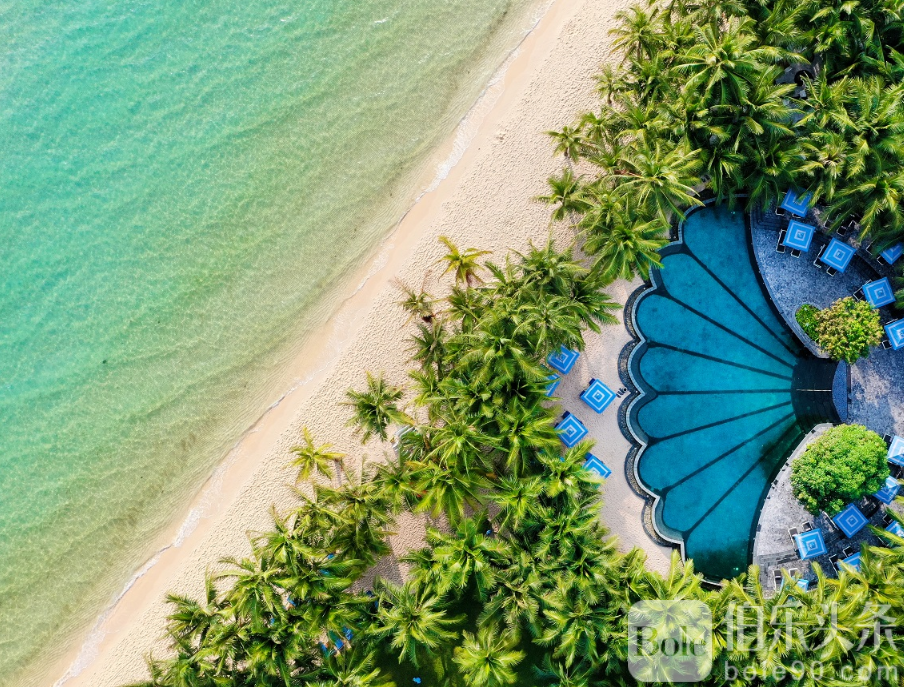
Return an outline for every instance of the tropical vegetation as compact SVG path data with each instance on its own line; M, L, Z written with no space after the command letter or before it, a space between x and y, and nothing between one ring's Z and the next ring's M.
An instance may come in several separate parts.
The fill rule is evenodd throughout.
M597 259L597 267L611 276L645 275L660 264L656 252L666 240L671 222L708 198L749 209L769 208L792 186L812 192L811 204L825 208L822 218L830 232L853 220L859 227L859 237L874 253L904 239L904 84L904 24L900 0L825 1L751 0L674 0L670 2L635 5L618 13L619 24L613 31L622 61L606 66L598 77L601 107L551 135L567 163L562 173L549 179L550 193L540 198L554 207L553 219L568 220L583 234L585 250Z
M859 683L840 678L872 669L904 670L904 656L891 642L904 640L902 627L891 623L876 643L859 641L882 620L904 614L904 539L881 531L888 548L864 548L861 573L845 570L834 580L816 566L815 588L802 596L791 583L771 597L763 593L757 569L713 589L676 552L666 576L646 569L642 551L619 552L600 521L598 483L583 466L590 446L587 442L565 451L552 427L555 409L546 397L545 355L562 345L583 347L582 331L610 323L613 303L605 294L599 273L583 267L570 251L548 243L502 262L472 265L478 279L459 278L445 299L437 299L427 347L421 321L412 337L410 383L404 391L370 375L365 389L349 396L354 423L373 438L396 431L397 454L350 472L346 458L304 430L292 464L300 478L313 480L313 492L287 513L273 513L272 529L252 536L250 556L225 560L223 570L207 577L201 597L170 594L169 655L148 658L150 676L141 687L369 687L420 683L461 687L630 685L628 611L636 601L693 600L704 604L713 618L715 665L705 685L813 684L898 684L874 670ZM819 456L810 472L837 459L847 467L885 465L883 440L853 426L834 432L810 451ZM401 557L409 571L404 580L372 579L373 567L391 552L388 539L403 511L428 515L425 546ZM736 634L737 615L757 606L767 618L780 612L800 629L788 636L776 623L762 626L764 646L757 648L755 633ZM876 470L857 484L869 491L883 475ZM835 623L827 622L826 607L835 608ZM846 487L837 479L834 495ZM401 411L408 398L411 414Z
M810 444L792 464L791 483L795 496L814 514L824 511L833 516L849 503L855 502L866 495L873 494L883 487L889 472L887 460L887 446L881 437L861 425L839 425L829 429Z
M149 677L141 687L265 687L405 685L583 687L636 684L629 668L628 610L639 600L686 600L704 603L713 618L714 669L703 685L899 685L904 656L894 643L904 641L904 538L878 530L888 547L864 547L860 572L847 568L830 578L814 563L816 580L805 594L790 579L775 594L765 594L756 567L715 589L675 554L666 575L646 569L642 551L620 552L600 521L598 483L583 467L589 443L564 450L554 429L555 405L545 394L549 372L544 358L562 345L583 350L585 334L615 321L607 283L655 270L672 221L709 194L727 204L768 205L791 184L813 190L835 227L851 216L860 220L861 236L879 246L900 239L904 221L898 196L904 182L901 90L904 5L890 0L831 2L676 0L667 4L636 6L620 13L614 34L623 62L600 73L601 109L553 135L567 166L548 186L554 221L567 221L580 229L580 245L561 247L550 241L492 263L478 248L460 249L444 236L447 283L442 297L400 284L400 305L411 315L411 371L404 387L372 373L347 398L351 421L365 443L394 437L394 452L381 462L349 461L305 431L293 453L299 480L313 482L290 512L274 512L271 530L251 536L249 556L225 561L197 596L171 594L167 655L148 657ZM372 580L375 566L390 554L389 538L403 513L421 514L428 524L424 547L404 555L405 577ZM816 507L832 508L848 484L839 478L823 499L811 474L806 492ZM876 442L855 440L847 427L835 446L847 446L867 466ZM786 66L810 63L815 69L798 84L781 83ZM864 471L858 489L870 489L881 473ZM748 634L752 619L777 619Z
M880 344L884 335L879 312L868 303L848 297L837 300L827 308L820 310L810 305L804 305L796 312L796 319L804 330L832 359L846 362L851 364L869 355L870 348Z
M817 316L820 311L816 306L809 304L804 304L799 308L795 314L795 318L797 322L801 327L805 334L811 338L815 342L818 336L817 327Z

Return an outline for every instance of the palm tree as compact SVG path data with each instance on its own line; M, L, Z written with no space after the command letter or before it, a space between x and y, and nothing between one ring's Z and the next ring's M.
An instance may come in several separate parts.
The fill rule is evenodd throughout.
M560 661L556 661L546 654L540 667L536 668L537 675L543 684L553 687L590 687L595 684L602 684L591 681L594 671L592 664L584 661L569 666Z
M711 113L724 116L726 120L726 128L733 150L738 151L744 144L751 145L758 140L775 138L792 137L794 133L791 127L791 113L782 100L790 96L794 88L793 84L776 85L775 81L781 74L781 70L775 67L765 68L751 79L749 90L741 103L726 103L710 108Z
M585 251L596 257L594 269L600 272L606 280L622 279L632 279L638 274L645 280L649 279L650 269L662 267L658 251L668 243L665 233L667 226L658 218L651 217L640 210L629 195L617 201L617 210L611 214L611 223L591 225L585 228Z
M545 469L543 476L545 492L549 497L554 499L561 496L573 501L579 501L584 498L595 494L600 484L584 466L587 455L593 444L589 441L582 441L574 447L567 449L563 455L551 452L543 452L539 454L539 458Z
M745 2L749 14L754 20L752 28L756 33L759 44L764 45L779 46L786 49L801 45L804 32L802 28L803 21L802 14L807 8L807 3L796 3L791 0L782 0L778 2L766 4Z
M857 51L859 42L856 27L856 18L859 11L859 2L835 2L819 3L819 8L807 21L810 28L809 34L815 41L814 53L823 57L826 63L826 72L831 75L844 66Z
M516 401L498 413L496 419L498 426L499 448L505 455L505 466L509 473L517 476L526 473L535 462L534 458L536 451L551 450L558 447L560 440L551 423L548 412L539 407L528 407Z
M465 679L466 683L472 687L497 687L513 684L517 678L515 668L525 657L525 652L513 650L513 643L509 638L489 626L479 630L476 636L467 632L463 632L463 644L455 649L454 660Z
M354 408L354 414L347 424L355 427L362 434L362 443L366 443L374 434L384 441L388 439L387 428L391 422L411 425L412 419L398 408L397 403L402 397L403 393L401 389L387 384L384 380L382 374L376 377L367 371L367 390L361 393L351 389L346 393L349 400L341 404Z
M528 629L530 636L536 636L540 628L540 597L542 582L536 563L527 551L518 550L510 566L496 572L496 589L484 605L478 620L479 627L496 627L502 624L515 642L521 639L523 629Z
M397 585L385 580L378 580L375 586L381 600L372 632L377 638L390 638L390 647L399 652L399 661L406 659L418 667L425 658L435 654L442 645L455 639L458 633L453 628L462 622L463 616L449 618L442 608L439 598L423 593L411 584Z
M445 236L440 236L439 240L449 251L441 260L447 262L447 267L443 274L453 272L456 284L463 283L470 286L473 281L481 282L477 273L480 268L476 258L490 254L490 251L481 251L473 248L469 248L462 252Z
M555 206L550 219L557 222L582 211L586 206L582 193L580 177L576 178L571 168L565 168L559 176L550 176L547 180L550 190L550 194L538 196L536 200Z
M580 350L584 347L583 332L586 314L582 304L572 294L568 296L546 295L539 291L533 293L526 291L519 298L519 303L514 304L513 313L508 316L508 323L516 325L511 337L518 342L519 350L529 351L529 356L517 359L516 375L500 380L507 384L513 381L529 383L533 381L539 384L535 390L544 394L549 372L538 361L551 351L556 350L562 345ZM513 394L513 399L520 400L522 394Z
M339 522L333 531L332 544L352 558L363 561L367 565L372 565L377 558L391 552L384 539L392 533L382 528L393 520L390 514L391 504L385 497L383 491L377 483L365 479L364 474L365 467L362 461L361 472L355 478L350 477L340 490L320 486L316 488L319 501L336 512Z
M168 617L168 629L174 636L203 644L208 634L213 630L223 621L228 605L221 600L213 577L208 573L205 577L205 592L203 601L199 602L189 597L173 593L167 594L166 601L176 608Z
M619 324L619 319L610 313L622 310L622 304L612 300L612 297L603 290L609 280L597 270L590 270L583 278L575 282L572 287L571 299L575 309L575 315L584 327L599 334L601 324Z
M557 504L538 511L542 528L533 537L530 543L533 556L538 560L545 562L554 569L558 566L558 561L568 557L561 554L563 549L603 536L599 523L597 511L599 502L598 497L594 495L577 502L562 497Z
M374 666L376 655L372 652L365 653L356 648L351 651L340 652L329 657L322 666L321 671L327 679L324 684L332 685L336 687L392 687L393 683L388 676L384 675L379 668Z
M790 186L796 185L801 176L801 170L804 166L804 154L799 143L794 141L775 139L745 147L743 153L746 161L744 184L748 191L747 209L768 207L782 196Z
M218 687L224 682L217 678L215 664L211 661L208 650L196 650L185 640L173 637L171 642L176 655L164 662L155 661L151 658L147 659L151 676L151 680L134 684L130 687Z
M745 102L751 85L766 63L775 61L780 55L780 51L756 45L755 35L750 31L751 21L747 20L730 20L724 30L712 24L694 26L696 41L688 50L679 56L674 68L679 74L689 76L682 87L684 92L704 92L707 104L722 105L732 103L739 104Z
M669 123L666 116L667 112L661 105L652 98L647 98L637 101L633 97L623 96L616 99L617 103L610 116L606 118L607 123L618 131L619 148L623 146L630 141L640 139L668 139Z
M470 331L483 316L488 308L487 298L481 289L471 288L461 288L457 286L452 289L450 294L446 299L449 306L449 314L457 320L462 332Z
M344 454L337 452L329 451L332 445L327 443L316 447L308 427L302 428L304 444L293 447L289 450L296 455L291 464L295 467L299 467L299 471L296 482L308 480L312 474L320 474L329 478L333 477L332 468L334 464L341 464Z
M797 125L812 132L829 131L843 132L855 127L846 108L851 99L849 79L828 80L824 70L813 80L805 77L804 84L808 94L806 108L801 111L801 117Z
M484 469L484 448L494 443L478 423L461 413L452 412L439 414L440 425L430 430L430 448L426 455L427 458L448 469L453 468L461 472L470 473L472 469L480 470ZM441 385L441 391L446 391L450 385Z
M904 173L895 169L889 169L881 173L867 177L858 184L847 187L839 193L837 202L830 206L830 213L840 218L854 214L860 216L861 240L870 234L879 233L883 230L897 232L904 230L904 208L901 204L904 197Z
M555 140L556 144L554 154L562 154L570 164L577 161L580 156L585 143L582 135L580 126L574 127L564 126L561 131L547 131L546 133Z
M452 524L456 524L465 518L469 507L475 507L479 502L479 494L487 485L486 480L477 474L443 466L431 461L411 461L410 466L416 491L422 496L415 510L429 513L435 518L442 514L446 515Z
M457 596L473 586L480 601L484 601L496 582L496 570L511 556L510 547L505 540L485 533L487 521L482 513L458 523L454 535L446 535L433 528L427 529L427 542L434 550L434 557L444 572L441 586L438 591L442 594L452 590Z
M373 481L382 501L388 504L391 511L397 513L403 508L408 509L412 508L416 502L415 497L416 493L412 481L412 473L406 462L402 457L401 449L397 455L378 465L376 474Z
M474 367L470 378L475 387L487 389L497 389L511 382L523 372L535 369L533 357L528 349L517 341L508 329L510 322L498 320L479 327L462 337L463 351L460 361L462 365Z
M712 191L718 203L727 202L732 209L736 203L736 194L743 189L743 165L746 160L745 155L734 150L730 145L718 144L702 152L704 159L703 170L709 178L708 186Z
M312 638L298 631L294 624L280 618L272 621L265 627L251 633L243 644L244 655L242 663L243 672L247 672L248 684L285 687L294 687L292 677L296 670L296 664L305 654L304 646L312 644Z
M847 138L842 134L831 131L813 131L801 145L801 149L806 159L799 170L813 179L810 185L816 197L826 203L831 203L835 200L837 192L848 175L847 171L851 153Z
M548 626L537 641L543 645L553 647L552 656L563 660L566 666L572 666L581 659L589 660L593 665L601 665L601 648L620 632L619 616L625 611L617 607L611 607L603 603L595 603L585 597L578 589L560 583L544 597L545 609L543 613Z
M514 295L521 295L524 285L539 289L545 295L569 295L573 288L573 284L587 274L586 268L578 261L574 259L572 246L562 250L557 249L554 241L551 236L542 246L538 247L531 242L529 250L525 256L518 252L520 277L516 282L517 286Z
M696 5L690 16L696 24L706 23L715 28L721 27L730 19L734 17L743 17L747 15L745 4L742 0L703 0Z
M222 562L234 567L219 574L219 578L230 578L234 580L232 588L224 595L236 614L248 620L253 627L259 628L265 626L272 618L284 616L283 596L286 590L278 585L278 581L285 575L284 569L265 556L240 559L224 558Z
M663 224L668 225L673 216L684 218L684 208L695 205L703 206L691 185L700 181L696 175L699 169L699 150L688 151L680 147L664 150L659 139L651 144L642 140L638 145L626 146L618 155L618 168L612 176L621 182L618 189L621 194L633 196L641 207L646 206Z
M257 539L255 545L263 558L273 561L280 569L280 574L273 580L277 588L286 592L286 600L290 608L294 604L313 601L327 602L350 585L356 573L365 564L353 556L351 552L344 551L341 557L328 551L327 546L337 546L332 535L315 545L304 542L296 532L286 529L284 521L275 518L275 530Z
M851 176L865 172L873 176L881 174L884 170L899 165L904 159L904 135L902 128L904 90L887 88L880 78L850 80L849 84L850 94L850 119L853 136L851 143L852 158L849 164Z
M125 687L173 687L173 682L167 674L167 664L154 658L150 654L145 657L146 666L148 667L149 679L124 686Z
M415 317L419 318L428 324L432 322L435 317L434 302L432 297L422 287L418 292L399 280L393 280L394 286L402 293L403 297L398 303L410 316L409 322Z
M652 57L660 48L662 40L658 22L658 8L654 8L649 12L636 5L626 10L621 10L615 14L615 19L620 24L609 31L610 35L615 36L613 47L624 52L626 58L631 55L639 62Z
M504 477L495 483L491 497L500 509L496 517L499 529L510 529L518 531L526 520L533 516L540 503L540 498L545 488L539 476L518 477L513 475Z
M434 368L440 375L443 371L448 334L442 324L438 320L428 324L419 323L417 327L418 332L412 336L412 359L424 367Z

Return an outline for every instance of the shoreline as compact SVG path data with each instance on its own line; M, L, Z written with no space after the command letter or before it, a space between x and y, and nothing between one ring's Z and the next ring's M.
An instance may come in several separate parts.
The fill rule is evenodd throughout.
M77 679L98 657L111 630L105 627L126 597L161 561L168 552L182 547L194 534L203 520L212 518L210 499L222 494L223 482L238 459L238 454L251 435L266 428L268 417L302 387L316 383L338 356L338 351L331 356L326 354L326 342L321 340L323 331L331 327L351 302L385 266L380 264L387 246L401 229L404 222L425 196L437 190L459 164L479 132L483 120L493 108L501 95L506 74L521 49L557 0L543 0L535 4L528 27L518 42L505 54L502 62L452 131L425 162L423 172L419 174L413 201L386 235L348 278L347 285L356 285L337 295L335 310L317 330L311 332L289 366L294 370L303 369L305 360L313 353L320 363L303 378L298 378L248 427L226 453L189 503L183 513L159 538L161 543L147 560L143 562L88 629L80 645L55 663L61 668L50 675L63 674L53 683L53 687L78 684ZM299 404L304 399L295 397L294 401ZM468 137L469 124L473 129Z
M543 240L548 230L548 210L529 199L544 187L546 176L562 167L543 131L566 123L596 102L592 79L607 51L594 52L593 47L608 47L607 29L615 12L627 4L616 0L555 0L538 5L536 22L509 55L425 169L424 182L433 169L432 182L422 184L412 206L348 280L327 323L311 334L289 366L294 382L240 438L178 519L160 538L161 545L92 626L80 646L55 665L53 686L114 685L141 677L144 653L158 645L166 612L162 597L170 588L194 594L202 581L204 568L215 564L222 555L247 551L245 532L267 526L271 504L283 508L293 497L290 472L285 469L288 451L304 424L318 437L355 456L382 448L373 444L362 448L344 427L345 418L334 402L351 385L359 386L364 369L387 371L390 379L397 378L405 362L397 344L407 338L403 315L392 303L396 298L390 281L397 276L429 278L439 250L435 236L446 233L460 245L495 249L494 261L507 249L522 249L528 239ZM498 188L510 175L504 152L493 156L493 149L515 145L514 166L534 192L524 195L521 188ZM528 137L535 159L525 169L517 139ZM471 206L475 189L483 192L484 217ZM613 505L623 517L634 506L621 496ZM544 80L564 90L550 93L537 86ZM457 145L472 124L472 134ZM522 119L523 130L509 122ZM581 13L595 15L581 23ZM502 193L509 202L507 207L497 195ZM617 535L616 522L607 523ZM534 220L519 223L520 215ZM535 108L537 98L546 108ZM537 169L537 159L548 163Z

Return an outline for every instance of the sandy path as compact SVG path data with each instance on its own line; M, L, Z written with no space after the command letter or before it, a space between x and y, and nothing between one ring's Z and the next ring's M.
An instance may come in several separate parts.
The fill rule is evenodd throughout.
M373 443L362 448L345 425L348 410L337 406L347 388L362 385L365 370L382 371L395 383L405 382L406 317L394 303L398 295L389 282L396 276L417 287L427 277L427 289L438 294L436 262L443 252L435 237L446 234L462 248L472 246L493 250L500 259L509 248L524 249L529 240L546 241L549 210L530 199L545 191L545 178L559 169L562 161L552 158L550 140L541 132L571 123L577 113L596 105L593 75L606 57L613 14L628 4L625 0L557 0L511 61L503 79L491 88L477 108L486 111L465 154L446 179L422 198L383 245L365 272L349 280L349 296L335 315L305 349L292 369L299 383L245 436L195 502L191 527L177 526L161 542L180 542L165 549L94 630L90 647L60 666L53 677L68 687L99 686L110 687L145 676L143 655L160 645L166 610L161 598L168 589L199 595L204 571L224 556L247 554L247 532L268 528L270 504L284 510L297 502L289 485L294 475L287 468L290 447L298 441L301 426L309 426L319 441L330 441L351 456L378 458L386 448ZM604 518L611 531L620 537L622 549L637 545L649 551L651 567L663 569L669 553L648 540L640 525L641 500L630 491L622 469L628 445L617 428L615 405L597 418L586 418L600 455L614 472L605 488ZM615 325L589 340L587 354L559 392L574 395L592 374L617 389L617 353L629 337L622 326ZM423 529L415 522L400 524L392 545L397 552L417 544ZM634 285L619 283L612 286L611 294L623 303ZM565 241L571 238L568 231L558 227L557 232ZM383 571L396 577L403 571Z

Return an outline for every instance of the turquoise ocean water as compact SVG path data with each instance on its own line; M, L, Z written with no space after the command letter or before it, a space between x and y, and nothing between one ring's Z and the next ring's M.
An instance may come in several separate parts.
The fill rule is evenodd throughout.
M418 170L455 125L522 34L536 9L530 0L253 0L120 2L0 0L0 686L47 683L43 669L67 650L148 555L155 536L179 513L227 450L287 382L283 366L307 331L330 312L330 289L373 249L412 201Z

